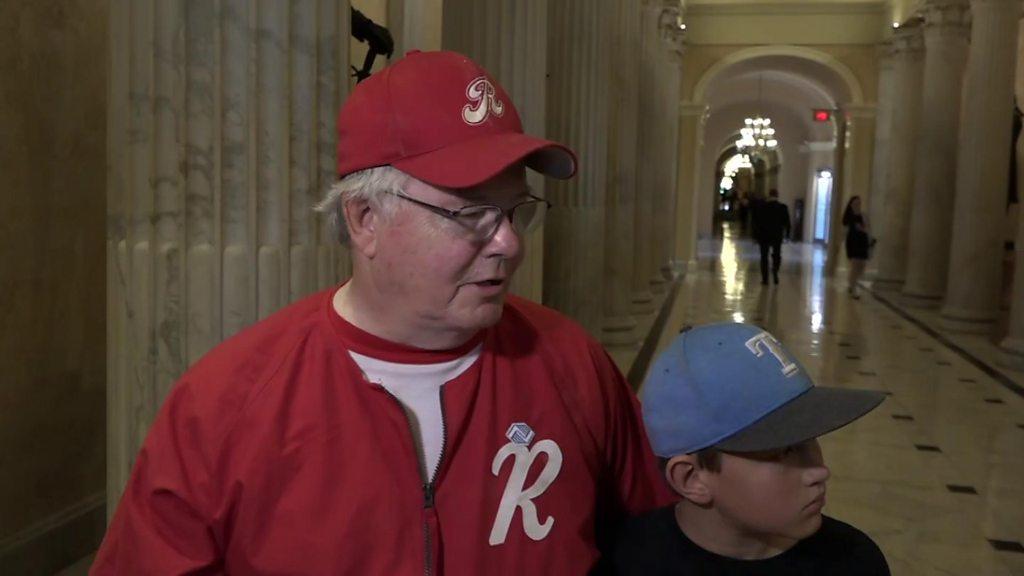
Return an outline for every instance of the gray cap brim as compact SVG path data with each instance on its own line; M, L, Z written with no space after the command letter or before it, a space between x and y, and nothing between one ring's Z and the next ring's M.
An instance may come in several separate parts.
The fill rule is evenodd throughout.
M787 447L820 436L844 426L871 411L885 399L885 393L876 391L823 387L815 386L739 432L713 445L716 449L729 452L753 452Z

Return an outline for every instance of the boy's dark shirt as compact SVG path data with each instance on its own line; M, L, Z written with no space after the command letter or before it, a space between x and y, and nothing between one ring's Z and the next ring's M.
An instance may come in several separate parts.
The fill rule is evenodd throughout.
M843 522L823 515L822 527L814 534L779 555L763 560L739 560L721 556L700 548L684 535L676 523L673 506L669 506L629 520L624 527L617 542L613 555L615 574L653 576L697 576L701 575L724 576L804 576L817 575L840 576L889 576L890 572L884 557L877 545L861 531Z

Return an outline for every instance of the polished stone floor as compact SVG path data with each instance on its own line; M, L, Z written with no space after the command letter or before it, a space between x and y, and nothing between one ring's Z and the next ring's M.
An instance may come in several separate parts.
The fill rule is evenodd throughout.
M864 292L858 301L846 295L843 270L834 281L823 276L824 250L807 244L786 244L780 285L761 286L756 247L727 229L721 239L702 243L698 269L686 275L673 304L658 347L662 347L683 325L722 321L743 321L762 325L788 345L820 385L877 389L890 393L889 398L869 416L821 439L827 462L833 472L826 513L855 524L874 538L885 552L894 575L1024 575L1024 399L1011 384L1023 376L1000 367L978 366L891 306L887 295ZM986 346L995 351L995 345L978 337L972 345L984 364Z

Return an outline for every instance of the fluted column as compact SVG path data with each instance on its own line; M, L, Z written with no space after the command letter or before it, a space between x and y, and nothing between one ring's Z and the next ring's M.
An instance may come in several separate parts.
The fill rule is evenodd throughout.
M878 102L870 192L865 200L867 208L869 230L872 235L880 238L888 178L890 142L892 128L893 88L894 81L893 60L894 53L892 41L886 41L878 46L877 55L879 68L878 91ZM877 257L868 262L873 275L877 270Z
M547 72L547 38L548 0L444 0L442 48L467 54L490 72L508 92L520 114L526 133L542 136L546 133L546 98L545 79ZM525 257L512 282L511 288L514 293L538 302L542 301L543 285L544 232L542 227L525 239ZM545 179L539 174L528 170L527 180L534 194L545 197Z
M1001 348L1005 351L1004 363L1018 370L1024 370L1024 219L1019 216L1019 204L1018 207L1018 224L1016 237L1014 243L1014 276L1012 282L1013 290L1007 334L1001 344ZM1016 186L1018 199L1024 196L1024 144L1024 137L1018 136L1015 147L1016 163ZM1016 64L1017 68L1015 76L1015 91L1018 107L1024 98L1024 58L1018 57ZM1024 32L1019 29L1017 54L1024 52Z
M840 256L844 240L842 221L843 211L849 200L854 196L866 197L869 189L870 171L870 143L874 143L876 107L868 105L844 105L836 118L837 126L842 132L837 132L837 153L835 163L835 182L839 183L833 194L834 199L830 204L830 237L827 247L827 256L825 270L826 276L834 276L839 263L846 258Z
M677 187L680 130L679 119L681 65L685 36L678 26L679 16L679 2L672 0L667 0L655 4L661 8L658 19L658 32L661 42L656 54L658 61L658 73L655 84L657 102L654 111L659 122L654 151L656 177L653 191L653 227L654 241L652 246L653 266L651 281L652 290L657 294L664 291L667 280L678 273L673 266L677 217Z
M634 274L633 257L633 235L637 173L638 111L641 16L639 4L633 0L614 0L610 38L612 63L609 89L611 97L609 105L608 187L606 201L605 238L611 239L606 244L603 342L608 346L629 347L635 344L640 337L631 308L631 282Z
M972 32L963 97L969 105L963 107L959 145L952 239L946 297L941 314L944 324L950 329L987 333L998 314L1003 246L1003 219L1005 215L1009 164L1009 146L1012 130L1013 92L1020 4L1017 0L972 0Z
M442 0L387 0L387 25L394 42L394 59L402 58L409 50L437 50L441 48L442 40L443 4Z
M700 155L701 139L707 107L704 103L682 103L679 108L679 134L677 180L677 209L675 227L675 247L673 253L672 269L682 275L696 258L697 230L698 191L695 178ZM777 181L778 173L777 167L771 177Z
M595 337L600 337L603 323L605 234L604 225L607 160L609 51L607 28L611 20L607 15L614 9L611 0L560 0L549 4L547 110L548 136L575 149L580 159L579 172L573 180L549 182L546 192L554 207L549 213L545 227L544 246L543 297L544 303L569 315L579 322Z
M1006 353L1008 364L1016 369L1024 370L1024 218L1019 218L1018 227L1015 243L1013 290L1007 335L1001 343L1001 347ZM1017 166L1017 181L1018 199L1024 189L1024 179L1021 174L1024 170L1024 137L1020 137L1017 142L1016 148Z
M318 194L334 180L335 116L347 85L349 12L348 0L303 0L285 4L269 0L182 1L116 0L110 6L110 60L108 124L108 507L115 507L136 453L163 398L181 373L215 344L291 300L339 280L347 271L347 258L321 228L311 209Z
M970 30L968 0L931 0L925 4L924 40L925 50L922 115L916 143L916 175L910 219L907 271L903 292L907 304L938 308L944 293L948 270L951 231L956 180L957 143L963 74L966 63Z
M906 270L907 242L915 168L914 163L915 157L914 148L920 116L922 80L923 46L921 30L919 26L900 28L893 39L894 51L893 73L894 77L892 118L884 210L882 216L880 239L877 249L878 268L876 283L898 285L904 281Z
M634 268L631 288L632 310L635 315L646 315L654 310L654 301L650 281L654 273L653 243L654 193L656 186L657 163L654 151L661 121L656 114L659 52L661 43L658 32L658 23L661 12L660 3L652 0L642 3L641 22L641 56L639 66L639 88L637 181L634 222Z

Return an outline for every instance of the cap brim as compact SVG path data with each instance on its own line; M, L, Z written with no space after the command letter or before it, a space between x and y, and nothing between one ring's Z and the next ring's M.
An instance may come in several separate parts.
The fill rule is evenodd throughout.
M505 133L485 136L394 162L392 166L418 179L435 186L450 188L465 188L478 185L494 177L516 162L524 161L527 167L550 177L560 179L571 178L575 173L577 164L575 155L569 148L557 143L519 133Z
M713 445L716 449L729 452L752 452L782 448L812 439L837 429L855 420L877 407L885 397L884 393L875 391L822 387L815 386L741 431Z

